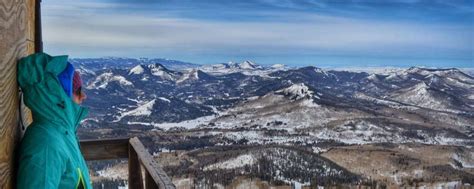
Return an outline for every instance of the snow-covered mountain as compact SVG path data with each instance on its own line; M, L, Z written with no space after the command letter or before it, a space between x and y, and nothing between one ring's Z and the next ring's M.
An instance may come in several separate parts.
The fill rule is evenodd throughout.
M275 70L284 70L289 69L286 65L282 64L274 64L271 66L269 67Z
M276 65L268 67L265 67L257 64L251 61L245 61L240 63L232 62L216 64L207 65L203 65L200 69L205 72L210 74L217 75L222 75L234 73L241 73L247 75L258 75L263 76L268 74L276 70L283 70L287 69L287 67L283 65Z
M145 70L145 66L141 65L138 65L136 66L131 69L130 68L129 74L134 74L136 75L143 74Z
M81 67L86 68L92 71L108 69L126 69L134 67L138 65L160 64L165 66L173 70L183 70L191 68L196 68L202 65L192 63L175 60L166 59L162 58L151 58L153 59L145 58L132 58L110 57L104 57L102 58L73 58L68 60L77 68Z
M189 82L198 81L204 81L202 82L208 81L214 79L214 77L204 72L199 69L191 69L184 73L182 77L178 80L177 79L177 83Z
M235 128L255 126L259 128L283 129L293 133L304 128L311 135L298 140L329 140L335 138L340 142L355 143L402 141L455 144L448 142L453 136L460 137L456 142L465 143L474 142L465 139L473 134L473 120L474 90L471 77L456 69L435 69L411 68L387 74L325 70L314 67L308 67L284 70L269 70L250 62L215 65L211 67L221 71L208 73L205 68L195 68L182 71L173 71L160 64L140 65L125 70L117 69L108 70L103 73L97 72L97 76L89 82L88 89L92 92L90 96L100 115L106 115L101 120L126 123L149 125L157 125L165 123L173 123L213 116L193 127L214 128ZM119 107L104 109L100 102L105 97L123 102ZM407 120L415 125L418 133L415 138L403 134L411 131L404 126ZM263 76L248 74L244 74L245 70L268 71L267 75ZM435 139L434 130L444 135L444 139ZM424 140L417 139L418 136L424 136ZM230 71L225 74L222 70Z
M421 82L411 87L402 89L393 93L389 98L408 104L410 104L430 109L443 111L446 110L451 110L456 107L450 107L454 105L451 98L449 95L445 94L441 91L437 91L428 85L424 82Z
M310 98L314 97L313 94L314 92L310 90L308 86L307 86L303 83L299 83L301 84L296 84L289 86L291 87L286 88L276 91L277 93L281 93L284 95L296 100L304 98Z
M167 80L171 80L173 81L178 79L182 74L178 72L172 71L166 68L162 65L157 63L158 64L152 64L147 66L148 70L149 68L149 73L154 76L160 77L162 79Z
M459 117L457 121L451 120L448 125L456 124L471 125L474 103L474 78L456 69L437 69L411 68L387 74L325 70L314 67L307 67L292 69L282 69L264 68L251 62L247 61L242 63L228 63L189 69L181 71L171 70L160 64L139 65L126 69L110 69L94 72L94 76L87 82L87 89L93 93L89 96L98 110L111 111L110 107L106 109L98 104L104 96L124 103L115 107L112 113L113 117L108 117L102 120L115 120L119 117L133 114L125 114L139 107L142 102L151 102L160 97L172 100L169 112L190 112L182 115L163 115L154 109L152 114L134 120L144 119L159 123L166 122L172 120L178 122L203 116L208 116L230 110L240 104L254 98L266 100L270 103L264 106L271 106L282 98L291 100L281 107L294 107L295 103L311 109L296 114L320 115L324 111L312 112L315 107L331 107L347 109L352 109L362 115L371 114L378 108L390 108L390 112L403 112L408 110L417 111L421 108L425 110L422 116L429 120L426 114L431 114L435 111L446 113L467 115L469 117ZM249 70L265 72L265 75L244 74ZM205 72L208 68L218 72ZM106 115L106 112L100 112L99 115ZM337 118L339 114L330 115Z
M115 75L111 72L107 72L99 75L85 88L90 89L103 89L110 85L108 84L115 83L121 86L133 86L132 82L129 81L124 77L120 75Z
M250 61L245 61L239 64L238 65L239 68L244 69L263 69L263 67L254 63Z
M157 153L163 149L191 150L183 154L172 154L173 158L179 157L178 166L168 165L168 171L178 177L190 169L198 175L212 175L226 173L229 178L235 178L239 174L260 174L274 180L286 182L309 182L308 171L319 174L321 179L347 181L347 175L351 177L350 182L361 183L358 179L375 177L396 182L403 177L409 178L420 174L421 169L428 175L422 177L429 180L432 175L451 172L452 179L470 178L470 155L474 144L474 78L457 69L437 69L417 68L380 70L372 72L323 69L311 66L298 68L291 68L281 65L266 67L247 61L240 63L228 63L193 67L177 70L156 62L151 64L127 64L122 68L108 67L104 69L91 68L86 64L80 64L79 68L84 75L88 97L84 105L90 107L90 116L83 124L88 128L82 131L84 136L131 136L138 135L148 137L150 151ZM366 164L357 168L359 160L347 163L352 156L362 158L370 156L377 165ZM422 159L433 154L443 154L438 161L448 165L438 169L431 159ZM381 174L378 164L381 157L385 158L389 169ZM405 145L421 145L420 149L428 148L424 154L409 154L418 152ZM319 158L320 153L351 170L351 173L328 160ZM271 158L263 158L262 153L271 154ZM413 172L395 172L399 170L408 170ZM373 158L372 153L382 153ZM244 150L244 146L256 148Z

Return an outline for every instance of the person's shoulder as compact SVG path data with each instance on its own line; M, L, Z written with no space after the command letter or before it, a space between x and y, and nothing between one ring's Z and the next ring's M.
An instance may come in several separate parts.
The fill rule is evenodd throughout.
M21 153L35 153L46 150L50 151L54 151L60 153L64 147L64 141L61 139L63 138L60 134L60 132L53 128L49 128L39 124L37 125L34 124L28 127L26 131L24 136L21 141Z

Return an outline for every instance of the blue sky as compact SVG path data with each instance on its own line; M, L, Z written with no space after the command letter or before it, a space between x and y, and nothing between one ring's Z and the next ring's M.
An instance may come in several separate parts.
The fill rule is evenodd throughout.
M405 67L414 66L439 67L474 67L474 1L447 0L294 0L162 0L46 0L42 2L43 34L45 51L51 54L68 54L72 57L102 57L106 56L164 58L181 60L203 64L250 60L262 64L272 64L281 63L294 66L343 67L379 66Z

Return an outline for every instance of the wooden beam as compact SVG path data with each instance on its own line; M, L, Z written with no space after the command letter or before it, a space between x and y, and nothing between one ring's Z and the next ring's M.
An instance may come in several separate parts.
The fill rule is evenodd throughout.
M145 175L145 188L148 189L159 189L158 185L157 184L154 180L152 176L151 176L149 172L146 172Z
M17 63L19 59L32 53L34 43L29 34L33 30L29 27L34 25L34 0L0 0L0 91L0 188L5 189L15 188L15 166L16 160L15 155L20 137L19 122L19 104L17 79Z
M145 148L138 138L135 137L130 139L130 144L132 149L133 148L137 155L140 161L145 168L147 173L151 176L160 189L175 189L175 187L171 180L159 165Z
M35 31L34 35L35 39L35 43L34 48L35 46L35 52L40 53L38 52L43 52L42 32L41 13L41 0L36 0L35 7L35 12L34 10L35 16Z
M86 160L102 160L111 159L128 158L129 154L128 153L128 148L129 138L121 138L119 139L111 139L89 140L85 140L80 142L81 151L83 155Z
M128 166L129 170L128 183L128 187L131 189L142 189L143 187L143 183L141 167L138 155L134 148L129 143L129 155Z
M117 139L85 140L80 142L81 150L83 155L86 160L100 160L124 158L128 158L129 178L129 188L134 189L142 189L144 185L142 171L142 164L145 170L145 187L148 189L176 189L171 180L159 165L148 152L138 138L135 137L130 139L127 138Z

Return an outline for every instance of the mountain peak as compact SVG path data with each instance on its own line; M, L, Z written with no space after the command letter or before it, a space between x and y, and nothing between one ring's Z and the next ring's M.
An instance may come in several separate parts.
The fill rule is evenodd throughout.
M242 69L259 69L262 67L253 62L246 60L248 61L245 61L239 64L239 67Z
M129 75L135 74L134 75L142 74L144 71L144 67L142 65L138 65L136 66L131 69L130 68Z
M179 83L190 80L192 81L203 80L208 80L212 78L214 78L208 74L204 72L199 69L194 69L196 68L189 70L187 73L183 74L183 76L176 82Z
M403 72L406 74L416 74L427 77L429 76L436 75L442 77L448 78L455 79L459 81L471 83L474 83L474 78L467 74L456 68L428 68L412 67Z
M269 68L276 69L285 69L286 67L286 65L282 64L274 64Z
M296 100L303 98L312 97L314 92L310 90L308 86L303 83L297 83L299 84L294 84L286 88L282 89L276 92L284 94L285 96L289 96L293 99L297 99Z
M456 73L461 73L463 72L456 68L433 68L415 67L411 67L406 71L409 73L416 73L422 75L428 75L432 73L434 73L440 75Z
M157 63L153 64L148 65L148 69L149 68L152 75L160 77L163 79L168 80L175 80L177 76L177 73L173 71L168 69L161 64Z
M379 81L379 78L377 74L372 73L370 74L366 77L368 80L375 81Z
M159 63L155 63L153 64L149 64L147 67L151 69L157 69L164 70L168 70L166 67Z
M191 70L183 75L177 82L178 83L179 83L189 80L199 80L200 70L196 69L191 69Z
M133 83L125 78L124 76L119 75L115 75L111 72L105 72L107 73L103 73L100 75L85 88L90 89L105 89L110 83L115 82L125 87L126 86L133 86Z

